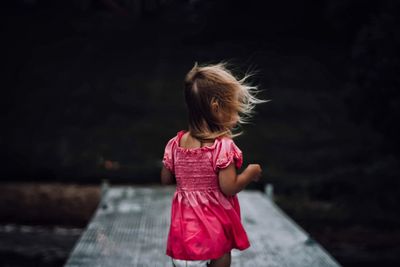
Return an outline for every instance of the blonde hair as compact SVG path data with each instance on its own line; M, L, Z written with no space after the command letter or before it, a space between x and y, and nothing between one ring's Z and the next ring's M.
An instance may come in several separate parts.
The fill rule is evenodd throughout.
M186 104L188 111L188 118L189 130L192 136L200 140L211 140L223 136L235 137L241 134L241 132L234 134L232 132L232 121L228 120L224 121L218 118L212 107L215 102L224 118L231 118L231 115L238 113L239 117L238 123L241 124L248 122L252 115L256 104L267 102L256 97L257 93L259 92L258 88L247 83L247 79L252 75L247 73L242 79L237 79L227 68L227 63L222 63L199 66L196 62L194 66L187 74L184 81L184 92Z

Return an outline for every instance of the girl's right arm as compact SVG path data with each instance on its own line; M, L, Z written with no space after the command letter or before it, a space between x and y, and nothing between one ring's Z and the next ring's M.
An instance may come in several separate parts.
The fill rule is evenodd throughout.
M228 167L219 171L219 182L221 190L225 195L232 196L244 189L250 182L259 180L261 176L262 170L259 164L249 164L247 168L240 174L236 174L236 168L234 164L230 164Z
M161 183L164 185L173 184L175 183L175 179L173 174L164 166L163 165L161 172Z

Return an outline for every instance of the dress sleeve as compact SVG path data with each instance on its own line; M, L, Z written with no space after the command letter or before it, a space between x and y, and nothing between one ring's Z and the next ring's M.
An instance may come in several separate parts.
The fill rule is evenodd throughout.
M242 152L236 145L232 139L228 138L222 138L219 142L216 148L213 160L215 170L227 168L231 163L234 163L236 168L238 169L242 166L243 160Z
M173 173L174 173L174 153L176 146L176 141L175 143L176 137L175 137L171 139L170 139L166 145L165 147L164 154L162 162L165 167L170 171Z

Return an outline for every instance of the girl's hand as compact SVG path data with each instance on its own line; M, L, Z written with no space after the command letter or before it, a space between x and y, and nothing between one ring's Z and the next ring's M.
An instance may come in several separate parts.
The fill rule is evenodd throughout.
M250 173L251 173L252 179L252 180L256 182L259 181L262 175L262 170L260 165L258 164L249 164L247 168Z

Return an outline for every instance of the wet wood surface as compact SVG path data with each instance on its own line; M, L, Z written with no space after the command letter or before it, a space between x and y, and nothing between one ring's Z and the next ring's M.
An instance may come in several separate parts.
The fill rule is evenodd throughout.
M170 220L171 201L175 188L170 186L164 187L138 187L120 186L109 188L105 191L101 202L91 221L75 246L65 266L69 267L88 266L102 266L106 267L127 266L172 266L170 258L165 254L166 242ZM238 194L241 207L242 221L250 239L251 247L244 251L232 250L232 266L252 266L325 267L333 267L340 266L338 262L289 217L264 193L257 191L245 191Z

